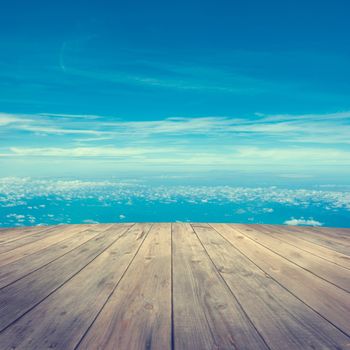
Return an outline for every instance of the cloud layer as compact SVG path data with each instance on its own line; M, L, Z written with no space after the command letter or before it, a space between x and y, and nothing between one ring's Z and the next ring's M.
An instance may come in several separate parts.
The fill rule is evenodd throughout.
M35 115L0 113L0 159L14 160L47 157L54 159L92 158L97 162L104 159L108 159L116 164L163 165L188 167L194 165L230 167L234 166L247 167L257 167L262 170L272 167L290 166L296 169L311 166L319 166L330 169L333 167L350 168L350 111L337 113L313 115L270 115L256 114L248 118L222 117L199 117L193 118L173 117L160 120L137 120L129 121L117 118L92 115L73 115L44 113Z
M292 226L321 226L324 224L312 218L307 219L301 218L299 219L293 218L290 219L285 221L284 224Z
M202 221L268 223L292 225L331 226L348 226L350 215L350 191L303 189L290 189L271 187L198 186L190 185L184 186L176 185L151 186L136 181L96 180L90 181L58 179L5 178L0 178L0 226L51 224L66 223L138 221Z

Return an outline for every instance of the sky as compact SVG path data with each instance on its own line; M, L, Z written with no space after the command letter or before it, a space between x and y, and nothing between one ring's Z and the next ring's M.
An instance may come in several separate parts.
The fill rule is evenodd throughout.
M350 3L346 1L251 1L108 1L21 1L1 2L0 15L0 176L72 176L85 177L138 176L148 174L174 178L195 176L211 183L258 184L298 183L349 184L350 168Z

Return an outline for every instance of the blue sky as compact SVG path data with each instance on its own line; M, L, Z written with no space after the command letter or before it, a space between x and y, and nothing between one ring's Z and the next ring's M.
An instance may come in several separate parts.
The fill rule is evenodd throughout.
M175 2L153 1L92 1L86 2L11 1L0 6L0 176L47 176L51 175L108 176L131 172L190 173L207 171L214 179L221 173L250 176L258 182L262 175L293 179L323 178L328 182L347 182L350 172L350 26L348 18L350 4L345 1L179 1Z

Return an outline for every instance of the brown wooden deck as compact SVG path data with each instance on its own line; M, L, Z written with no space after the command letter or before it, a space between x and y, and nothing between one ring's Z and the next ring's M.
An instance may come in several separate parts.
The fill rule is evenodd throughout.
M23 349L27 350L66 349L182 349L350 349L350 229L302 228L261 225L191 224L170 224L73 225L0 230L0 349Z

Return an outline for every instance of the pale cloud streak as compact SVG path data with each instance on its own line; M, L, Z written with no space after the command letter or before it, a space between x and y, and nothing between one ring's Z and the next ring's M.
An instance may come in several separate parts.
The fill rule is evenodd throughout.
M12 154L18 156L50 157L129 157L155 153L166 153L174 151L174 149L168 148L157 149L155 148L130 148L132 147L124 148L102 147L90 147L68 148L60 148L56 147L46 148L23 148L13 147L9 149Z
M332 166L350 166L350 111L330 114L288 115L266 115L258 113L250 118L237 118L225 116L213 116L192 118L174 117L158 120L128 120L92 115L72 115L43 113L36 115L0 113L0 131L4 141L0 141L0 155L2 159L43 157L62 158L93 158L97 162L102 159L108 159L117 162L144 165L174 165L190 167L196 165L230 167L236 166L264 168L286 166L294 168L304 168L315 165L325 168Z
M159 165L166 165L191 167L195 166L224 167L252 167L259 168L288 166L294 169L312 166L321 166L325 167L334 166L350 166L350 151L343 151L331 149L321 149L315 148L311 149L299 148L287 149L269 148L243 147L229 148L220 146L216 149L198 150L192 150L182 146L170 147L166 146L158 147L82 147L70 148L48 147L42 148L38 147L34 148L24 147L11 147L2 151L1 157L12 158L53 158L68 159L72 158L89 159L93 159L95 164L106 159L118 164Z
M239 118L224 116L194 117L190 118L180 117L172 117L159 120L133 121L93 115L75 115L42 113L37 115L15 114L0 113L0 125L8 129L51 134L70 134L109 135L117 137L119 135L142 135L146 136L159 134L164 135L178 135L199 134L204 135L237 134L241 137L251 135L280 137L285 141L290 141L308 143L328 143L339 142L349 144L350 124L350 111L329 114L289 115L269 115L257 114L249 118Z

